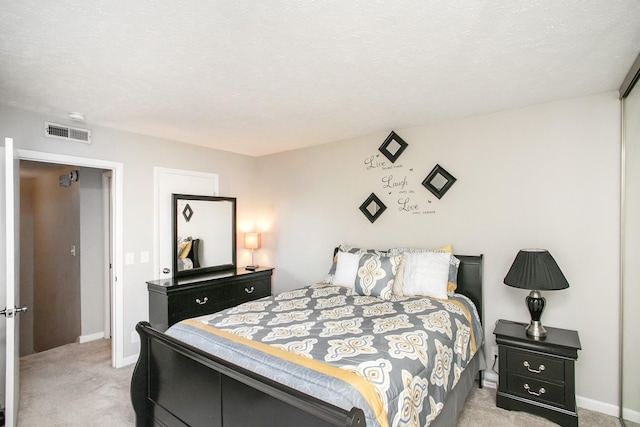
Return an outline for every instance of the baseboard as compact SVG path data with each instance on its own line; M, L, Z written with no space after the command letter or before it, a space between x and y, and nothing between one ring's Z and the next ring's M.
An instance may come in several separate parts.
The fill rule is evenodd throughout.
M580 396L576 396L576 404L578 407L602 413L613 416L617 418L619 417L619 406L617 405L602 402L584 397Z
M81 335L79 338L79 343L85 343L101 339L104 339L104 332L97 332L99 333L95 333L87 335Z
M636 423L640 424L640 411L632 410L627 408L623 408L623 419L626 420Z
M498 374L491 370L488 369L483 371L483 386L495 389L497 389L499 378Z
M135 354L131 356L129 356L124 358L123 361L122 367L127 366L133 364L137 362L139 358L139 354Z

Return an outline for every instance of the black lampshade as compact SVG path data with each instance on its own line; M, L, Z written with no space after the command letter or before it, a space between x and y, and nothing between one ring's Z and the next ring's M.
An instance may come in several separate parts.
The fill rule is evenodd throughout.
M532 290L554 290L567 289L569 285L565 277L552 256L547 250L539 249L525 249L519 251L510 269L504 279L504 283L513 287Z
M536 339L544 339L548 333L540 321L546 302L545 298L541 295L540 290L558 290L568 288L569 284L554 259L548 251L541 249L526 249L519 251L509 271L504 279L504 283L510 286L530 290L530 294L526 298L526 304L531 316L531 322L526 328L527 336Z

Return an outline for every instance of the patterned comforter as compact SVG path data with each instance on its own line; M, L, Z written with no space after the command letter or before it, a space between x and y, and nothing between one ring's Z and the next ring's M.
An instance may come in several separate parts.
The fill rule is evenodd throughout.
M391 300L356 295L350 288L318 284L250 302L210 315L183 321L171 327L166 334L267 377L348 410L355 406L364 410L367 426L426 426L439 414L448 391L454 388L461 374L481 344L483 334L476 308L468 298L458 294L447 300L393 296Z

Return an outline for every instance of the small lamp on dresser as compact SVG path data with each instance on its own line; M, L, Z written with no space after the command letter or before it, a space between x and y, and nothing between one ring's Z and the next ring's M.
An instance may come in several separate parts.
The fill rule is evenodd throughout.
M554 259L546 249L524 249L519 251L509 271L503 280L505 284L513 287L531 290L530 294L526 298L526 303L531 316L531 322L526 329L527 336L537 339L542 339L546 337L547 333L540 320L546 301L539 291L544 290L554 290L567 289L569 285L565 277Z
M246 232L244 238L244 247L247 249L251 249L251 253L252 259L251 265L245 266L246 270L254 271L259 267L255 263L254 259L254 255L255 249L259 249L261 246L261 234L257 232Z

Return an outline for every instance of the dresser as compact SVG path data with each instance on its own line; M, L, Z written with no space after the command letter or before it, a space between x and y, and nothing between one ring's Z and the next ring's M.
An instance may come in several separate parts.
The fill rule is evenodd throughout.
M252 272L242 268L215 272L206 274L164 279L147 282L149 298L149 321L152 327L163 332L172 325L184 319L209 314L249 301L271 295L271 284L272 268L261 267Z
M497 406L505 409L525 411L548 419L563 426L578 426L578 418L575 399L575 361L581 348L578 332L545 326L547 333L546 338L537 340L527 336L524 323L499 320L493 332L499 349L499 383L496 401Z

